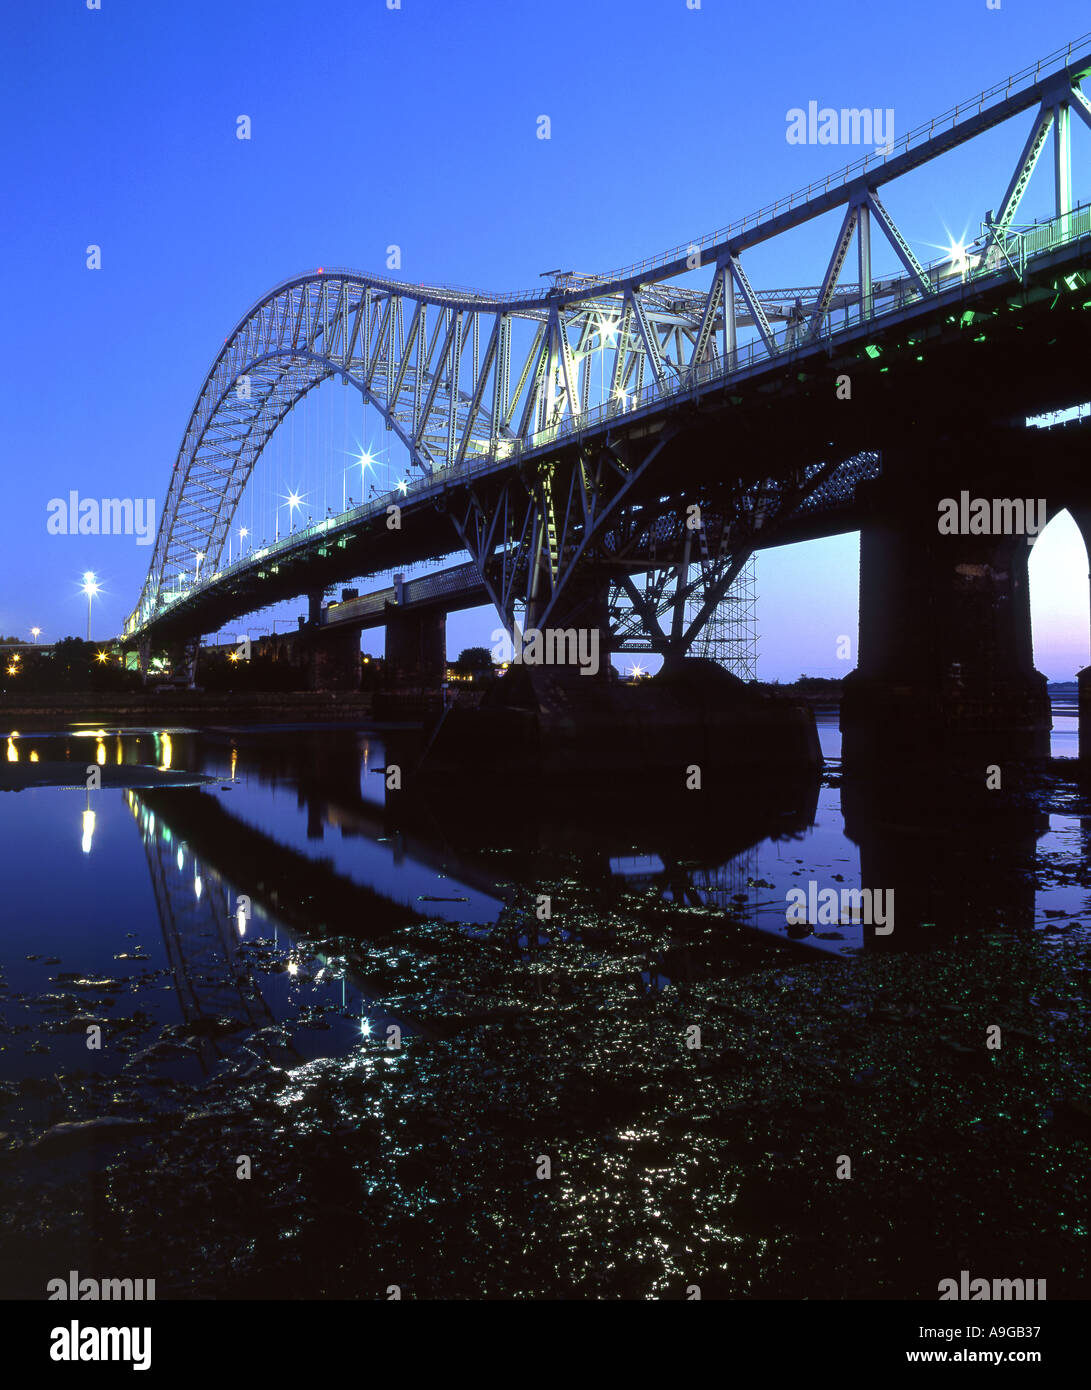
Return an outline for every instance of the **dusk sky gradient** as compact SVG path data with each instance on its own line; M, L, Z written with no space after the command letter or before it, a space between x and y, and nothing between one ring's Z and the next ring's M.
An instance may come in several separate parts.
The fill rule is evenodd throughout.
M153 550L127 537L49 536L45 526L51 497L152 497L161 508L182 434L201 383L222 342L252 302L288 276L326 264L383 273L388 244L402 247L402 279L504 290L533 286L553 266L591 272L625 264L723 225L859 157L859 148L790 145L785 138L788 109L819 105L892 108L903 133L1091 29L1087 0L940 3L744 5L728 0L564 0L419 0L298 3L274 0L105 0L97 13L78 0L4 0L3 77L5 236L0 423L6 504L0 509L0 633L82 634L87 614L79 577L92 568L105 587L95 611L94 636L113 637L134 605ZM857 630L858 538L853 535L759 556L760 677L847 673L836 643ZM1029 113L909 178L892 212L922 260L964 234L972 241L986 209L997 205L1029 126ZM1089 661L1087 555L1067 515L1055 522L1032 556L1036 665L1052 679L1069 679ZM818 284L835 230L826 218L790 239L746 253L749 276L762 287ZM451 617L448 649L488 642L496 617L490 610ZM1042 215L1052 188L1046 160L1020 215ZM1087 131L1074 133L1077 197L1089 199ZM251 116L252 140L235 139L238 114ZM90 243L102 246L102 270L85 268ZM536 139L536 119L549 114L553 138ZM368 634L366 650L381 651L381 634ZM894 268L884 248L875 272Z

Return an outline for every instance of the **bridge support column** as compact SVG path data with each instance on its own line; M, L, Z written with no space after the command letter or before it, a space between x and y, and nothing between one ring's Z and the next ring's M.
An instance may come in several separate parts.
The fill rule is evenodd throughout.
M189 689L194 689L196 682L196 674L200 644L199 638L186 641L180 641L170 644L167 655L172 678L175 683L181 682Z
M544 599L532 600L527 605L525 639L534 630L544 632L542 651L566 658L571 670L565 673L562 662L548 668L562 678L579 674L584 688L594 679L606 680L610 665L609 582L592 574L576 575L571 578L548 616ZM578 634L575 639L561 640L561 632Z
M353 627L328 630L321 626L308 626L302 630L306 643L306 663L307 689L314 691L354 691L359 689L361 680L360 629Z
M442 610L430 609L400 612L397 605L387 605L386 614L383 690L374 703L374 709L381 717L408 718L438 713L441 706L441 694L446 672L446 615Z
M1032 474L1025 469L1003 472L991 458L988 487L971 483L965 458L979 456L969 439L952 448L929 442L897 459L884 455L884 477L871 488L871 516L861 530L859 661L846 683L841 713L845 765L866 760L938 759L982 762L982 768L1009 759L1048 756L1051 715L1045 677L1034 670L1027 571L1029 548L1025 534L944 534L938 529L943 499L987 498L992 516L995 495L1021 483L1024 494Z

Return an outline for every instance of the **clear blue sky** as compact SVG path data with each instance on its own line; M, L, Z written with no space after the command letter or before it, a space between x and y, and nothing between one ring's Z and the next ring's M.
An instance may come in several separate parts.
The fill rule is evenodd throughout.
M35 624L50 638L84 629L81 571L94 568L105 584L94 632L114 634L133 605L151 554L129 538L48 536L46 503L55 496L151 496L161 505L185 421L211 359L244 310L279 279L321 263L382 271L388 244L402 247L404 278L509 288L533 285L548 268L609 269L718 226L845 163L856 151L786 143L786 111L815 99L819 105L892 108L903 132L1091 28L1087 0L917 3L785 3L745 7L734 0L597 0L401 0L339 0L104 0L98 12L75 0L5 3L2 73L5 196L0 431L6 504L0 511L0 631L24 634ZM770 679L845 668L833 655L840 634L856 634L856 538L759 560L761 675ZM998 202L1027 126L1016 123L920 183L896 214L919 254L929 257ZM1062 543L1067 565L1039 622L1039 668L1063 677L1087 660L1086 559ZM765 285L816 284L829 246L803 238L774 263L754 252L750 277ZM451 647L488 639L491 616L452 619ZM1077 196L1091 197L1087 145L1077 146ZM102 270L85 268L88 244L102 246ZM251 116L252 140L236 140L238 115ZM550 115L552 139L536 139L536 119ZM1080 609L1061 617L1076 588Z

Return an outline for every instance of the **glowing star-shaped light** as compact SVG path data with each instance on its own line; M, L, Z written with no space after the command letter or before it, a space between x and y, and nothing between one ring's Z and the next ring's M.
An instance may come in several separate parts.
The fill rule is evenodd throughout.
M951 262L952 268L955 272L964 275L970 267L966 243L952 240L947 249L948 260Z
M408 487L408 482L405 480L399 480L397 484L397 490L402 496L407 495Z

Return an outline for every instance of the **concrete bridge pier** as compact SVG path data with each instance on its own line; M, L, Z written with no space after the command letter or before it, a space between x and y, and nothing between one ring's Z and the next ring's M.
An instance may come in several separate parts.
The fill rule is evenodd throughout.
M446 673L446 613L441 609L419 609L403 613L397 603L386 606L383 688L377 695L372 707L379 718L411 718L438 714L442 705L442 690ZM395 593L400 592L400 576L395 576Z
M1015 496L1038 490L1024 459L1006 482L993 459L989 485L974 487L963 459L980 457L981 444L967 440L960 459L957 445L936 452L930 445L895 461L884 455L884 477L871 485L870 517L861 530L859 651L857 669L847 678L841 711L845 767L870 761L949 760L980 762L982 779L987 767L1007 760L1048 756L1051 716L1045 677L1034 670L1027 569L1030 548L1025 534L944 534L939 530L940 502L968 490L971 497Z
M334 631L314 630L308 629L307 688L313 691L354 691L360 688L360 629L340 627Z
M300 631L296 638L304 645L303 662L305 667L307 688L312 691L354 691L360 688L360 627L339 625L335 628L326 628L322 622L323 590L308 592L308 614L306 622L300 619Z
M543 637L544 648L554 655L566 657L573 668L577 668L585 688L589 680L608 680L610 664L609 580L589 571L572 575L551 614L546 617L546 597L534 596L527 603L524 639L529 641L534 631L552 635ZM558 636L561 632L577 636L562 639ZM569 677L576 672L563 673Z

